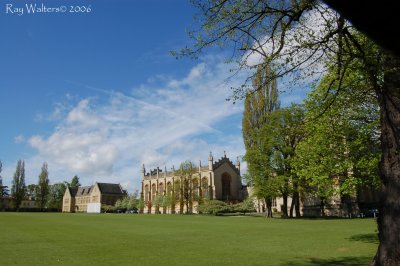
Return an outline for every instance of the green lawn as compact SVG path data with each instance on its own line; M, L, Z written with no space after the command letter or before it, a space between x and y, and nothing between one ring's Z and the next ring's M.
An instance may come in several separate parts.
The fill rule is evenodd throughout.
M377 247L376 224L373 219L323 220L285 220L277 219L267 220L261 217L220 217L193 215L148 215L126 214L71 214L49 213L0 213L0 265L367 265L372 258Z

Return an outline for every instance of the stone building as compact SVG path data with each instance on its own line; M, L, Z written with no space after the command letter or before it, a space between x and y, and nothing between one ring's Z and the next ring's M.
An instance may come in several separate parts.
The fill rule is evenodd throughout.
M115 205L117 200L127 196L127 193L122 188L119 184L101 183L96 183L91 186L83 186L76 188L72 188L68 187L65 192L63 198L63 203L62 212L77 212L100 213L101 211L101 207L104 205Z
M344 195L340 196L339 187L337 187L337 193L325 200L323 209L326 216L351 217L356 217L361 215L370 209L376 209L378 206L379 195L377 189L366 186L360 186L354 194L350 195ZM306 217L316 217L321 216L321 200L318 196L304 192L300 194L300 215ZM257 212L264 213L266 209L265 199L260 199L254 196L254 190L252 187L248 187L249 196L253 196L255 208ZM272 208L274 212L282 213L283 209L283 197L277 197L272 199ZM292 203L292 198L288 196L287 201L288 213Z
M176 213L197 212L196 207L202 199L214 199L232 203L243 200L247 194L247 189L241 184L240 167L240 163L238 160L235 165L227 158L225 153L222 158L215 162L210 151L207 166L202 166L200 162L189 181L189 188L190 200L185 193L180 188L182 177L179 170L175 170L173 166L171 171L164 170L164 172L159 168L146 172L144 164L142 167L142 179L141 198L144 203L144 207L141 211L145 213ZM169 202L165 204L160 204L160 198L164 199L168 198ZM184 196L186 201L190 201L190 204L184 204L183 201Z

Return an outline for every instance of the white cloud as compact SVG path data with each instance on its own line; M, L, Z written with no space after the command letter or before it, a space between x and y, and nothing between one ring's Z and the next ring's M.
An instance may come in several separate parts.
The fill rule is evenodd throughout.
M178 166L180 162L189 159L197 163L201 159L205 165L209 151L214 151L216 160L226 150L235 162L235 157L244 154L244 148L242 143L240 127L235 131L225 131L223 124L234 117L238 120L233 122L240 124L241 120L237 118L243 108L225 100L231 93L230 88L241 85L244 77L236 76L225 83L230 74L229 70L230 66L215 58L213 62L209 57L206 63L201 63L189 70L187 76L180 79L168 78L164 76L155 76L150 82L133 89L130 95L117 92L109 92L104 95L106 104L98 104L97 97L81 99L78 104L69 109L60 120L59 124L49 136L31 136L28 141L31 146L38 151L38 155L30 160L37 162L47 161L50 169L50 177L53 182L67 180L76 174L81 177L81 184L89 184L95 181L110 182L119 182L129 189L139 188L140 180L140 168L142 163L146 163L146 168Z
M19 135L14 138L14 142L18 144L23 143L25 141L25 137L23 135Z
M279 80L278 87L280 91L288 91L288 88L299 86L308 86L313 82L318 82L323 74L326 70L326 63L333 55L331 48L336 45L336 40L331 38L327 44L321 44L327 41L325 40L328 29L335 27L338 14L323 3L319 3L315 8L302 15L300 19L294 27L286 32L285 37L285 44L282 50L276 41L281 37L279 32L274 41L269 33L257 43L254 43L252 51L245 53L241 59L244 64L249 67L253 67L261 64L264 60L264 55L270 55L279 51L279 55L274 61L278 75L286 74ZM320 49L315 49L318 45Z

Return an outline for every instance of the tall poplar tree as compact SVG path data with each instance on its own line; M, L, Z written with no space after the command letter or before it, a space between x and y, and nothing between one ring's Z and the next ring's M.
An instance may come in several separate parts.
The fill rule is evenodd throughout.
M267 136L263 135L263 129L268 122L270 113L279 108L277 84L276 80L270 80L273 72L268 64L263 66L259 66L253 80L254 92L247 94L245 99L242 123L242 130L243 138L246 149L246 153L245 158L248 164L248 172L247 179L254 188L254 191L257 196L264 199L267 207L266 212L266 217L272 217L272 200L276 195L274 187L271 182L271 178L273 174L272 168L270 163L271 149L267 147L271 145L271 139Z
M48 170L48 166L46 162L44 162L42 168L41 167L41 172L39 176L36 194L36 199L41 209L45 208L47 203L50 190L49 185L49 180L48 176L49 174Z
M7 186L3 186L3 183L1 174L2 170L2 163L0 159L0 198L1 198L8 195L7 188Z
M271 81L270 79L273 74L270 65L259 66L252 82L255 91L247 94L245 99L243 116L242 121L242 130L245 147L250 148L255 145L254 135L256 131L261 129L267 122L269 113L279 108L280 104L278 98L278 94L277 83L275 79Z
M22 201L24 198L26 193L25 178L25 165L24 161L20 160L17 163L16 170L13 177L11 192L11 196L14 198L15 204L16 209L19 209Z

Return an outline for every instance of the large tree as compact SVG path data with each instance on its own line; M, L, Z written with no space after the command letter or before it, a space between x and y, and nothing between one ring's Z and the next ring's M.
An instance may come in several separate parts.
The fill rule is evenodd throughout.
M373 187L377 184L379 154L380 154L378 134L379 130L379 119L377 101L367 82L363 82L358 76L362 73L350 70L342 80L342 89L347 92L337 95L334 91L326 93L326 88L331 85L329 77L324 77L318 86L310 93L306 103L308 109L305 127L308 136L303 139L296 150L295 165L295 170L307 186L305 191L320 197L322 215L324 215L324 205L331 196L339 196L344 200L349 200L351 196L355 196L357 189L367 186ZM364 93L362 97L349 97L354 90L359 90L364 87ZM352 213L351 204L347 201L348 212ZM331 103L327 110L327 102ZM335 88L338 84L332 84Z
M49 186L48 202L47 204L48 208L57 209L61 210L62 208L62 202L65 191L68 185L67 181L62 183L57 183L50 185Z
M256 72L252 82L254 92L246 94L242 122L242 131L244 143L246 148L251 148L256 144L253 138L254 132L261 129L268 121L268 115L272 112L280 107L280 103L278 97L277 80L269 80L273 70L269 67L264 68L260 67Z
M187 207L186 208L186 213L192 213L193 211L194 189L193 185L194 177L197 171L196 165L192 162L190 161L186 161L182 163L181 162L178 176L179 178L179 187L181 208L181 214L183 211L183 206ZM161 200L160 203L161 205Z
M3 185L3 180L1 175L2 169L2 163L0 159L0 198L2 198L8 196L8 187Z
M305 108L301 105L294 104L288 107L277 110L272 113L273 119L268 131L266 134L272 135L275 140L274 151L274 155L272 158L276 172L282 181L282 185L280 187L281 196L283 197L283 204L282 217L288 217L288 196L290 195L292 199L290 210L290 217L293 217L293 210L295 213L296 217L300 217L300 207L299 180L297 175L293 170L293 162L295 159L295 151L299 143L305 136L304 125Z
M276 80L269 81L269 77L273 75L271 67L264 68L260 67L257 70L252 82L255 91L247 94L245 99L243 116L242 121L242 133L246 151L245 159L248 164L249 174L246 179L253 188L256 195L264 200L266 205L266 217L272 217L272 199L276 196L276 192L271 190L271 188L263 187L271 185L273 172L269 160L271 154L272 144L271 139L262 136L264 130L268 123L270 124L270 113L279 108L278 92ZM260 149L264 151L268 150L268 152L260 152ZM268 170L261 167L268 167Z
M13 197L15 204L16 209L19 209L22 201L25 197L26 193L25 178L25 165L24 161L20 160L17 163L16 170L13 177L11 192L11 196Z
M77 188L82 185L80 183L79 181L79 178L76 174L72 179L70 185L69 183L69 187L73 188Z
M45 162L42 167L41 172L39 176L38 181L36 193L36 200L40 206L38 207L42 209L45 208L48 201L48 197L50 192L48 175L49 175L47 162Z
M346 21L346 17L352 18L351 13L345 17L321 2L313 0L276 1L232 0L211 0L209 1L196 1L195 5L200 9L200 30L190 33L197 40L194 49L184 49L181 54L195 56L205 48L214 45L219 45L235 49L240 68L252 67L248 59L255 55L262 58L259 64L266 66L274 65L276 70L275 77L287 75L314 77L319 72L325 72L329 63L334 66L336 75L332 76L332 82L339 82L336 92L342 94L340 82L353 63L358 62L358 68L365 70L362 78L370 82L379 102L380 116L381 148L380 176L382 187L378 224L380 244L373 265L400 265L400 200L400 152L400 82L400 58L386 49L371 49L372 44L367 37L358 38L359 34L351 23ZM250 87L245 86L238 89L239 94ZM364 22L371 19L366 15Z
M26 186L26 197L30 200L36 200L37 185L35 184L30 184Z

